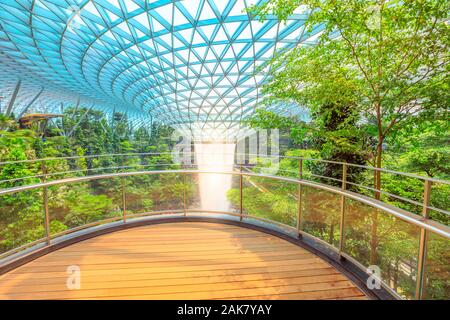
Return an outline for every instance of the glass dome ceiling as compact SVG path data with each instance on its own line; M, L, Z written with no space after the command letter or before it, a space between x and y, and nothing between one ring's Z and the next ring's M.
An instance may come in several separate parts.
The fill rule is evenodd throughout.
M264 62L272 58L275 52L304 43L314 44L321 30L320 26L308 33L303 27L307 12L299 12L291 16L286 23L279 23L273 15L263 22L249 16L244 9L257 1L237 0L190 0L180 1L158 0L0 0L0 94L4 110L14 97L14 114L32 111L58 112L77 103L90 108L124 112L136 123L145 123L150 118L176 127L227 128L238 126L241 119L251 115L261 98L259 90L265 79L264 72L255 72ZM297 106L280 105L272 107L279 113L297 113L302 110Z

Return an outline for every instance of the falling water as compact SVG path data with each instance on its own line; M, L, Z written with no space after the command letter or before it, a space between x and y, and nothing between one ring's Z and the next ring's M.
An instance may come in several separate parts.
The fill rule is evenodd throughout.
M199 174L199 186L201 205L201 210L208 210L227 211L231 207L226 195L232 184L232 176L230 175L209 173L207 174ZM208 144L197 143L199 144L195 144L195 150L198 167L198 170L219 172L224 171L233 171L235 144L206 143Z

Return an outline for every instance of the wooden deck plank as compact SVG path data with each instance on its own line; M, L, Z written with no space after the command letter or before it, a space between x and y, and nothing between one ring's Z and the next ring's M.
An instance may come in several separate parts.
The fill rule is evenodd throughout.
M91 275L83 274L83 282L87 281L104 279L112 281L120 281L123 279L135 280L152 278L153 279L161 279L165 278L172 279L179 279L187 277L192 277L213 276L220 277L230 275L265 274L280 272L284 273L293 271L301 274L314 271L315 270L326 269L333 273L336 270L328 266L326 266L321 262L316 263L303 265L283 265L267 267L241 268L232 268L217 270L184 270L180 272L165 272L151 273L147 272L141 273L132 273L132 272L112 274L103 273ZM7 281L17 281L28 280L23 283L50 283L53 281L64 282L67 277L65 270L56 273L38 274L31 279L28 273L16 274L7 274L2 277L3 284Z
M145 296L151 299L217 299L246 296L250 294L270 294L300 292L307 292L322 291L354 287L349 281L345 280L340 281L332 280L328 282L321 282L309 284L292 284L288 281L284 280L283 282L275 282L271 287L264 281L251 283L243 282L232 282L220 285L220 287L215 284L206 284L187 286L176 286L154 287L149 288L143 287L112 288L88 290L72 290L52 292L20 293L9 293L5 295L0 294L0 298L23 299L74 299L107 298L112 297L115 299L119 297L134 297ZM296 278L289 279L295 282Z
M256 289L268 287L281 287L297 285L307 291L315 289L322 284L325 288L334 287L337 282L342 286L350 285L342 274L327 274L308 277L297 277L274 279L262 279L239 281L232 279L227 282L220 280L222 282L212 282L186 283L181 286L177 281L141 281L137 283L123 283L120 286L118 283L98 284L94 288L90 288L83 286L83 291L72 291L68 292L62 288L53 286L53 290L47 285L43 288L29 288L25 291L21 288L13 293L6 294L10 297L22 297L29 298L31 293L39 297L43 296L52 299L58 299L62 297L69 298L86 298L93 297L126 295L127 293L157 295L171 293L189 292L190 293L207 291L208 292L251 288Z
M214 249L212 249L210 244L204 246L200 245L181 248L178 246L169 245L161 246L152 245L138 248L128 248L126 249L119 246L115 248L106 248L99 250L91 250L96 252L96 254L106 254L111 255L118 254L118 255L130 253L142 254L143 253L174 253L172 254L183 252L202 253L207 254L212 251L215 252L219 251L221 252L230 251L241 252L263 250L288 250L292 248L291 244L285 243L278 245L263 243L259 244L247 244L243 247L228 245L214 245ZM58 254L57 257L68 256L74 256L85 255L86 251L80 247L75 248L71 248L70 251L65 248L58 250ZM53 256L51 252L48 256Z
M302 248L276 237L256 231L229 225L195 222L187 222L146 226L107 234L78 243L43 256L0 277L0 299L240 299L364 299L363 293L343 275L318 257ZM81 290L69 290L66 286L67 275L66 268L70 265L78 265L81 271Z
M200 238L196 240L184 241L182 238L178 241L166 241L162 240L161 242L153 241L142 241L135 243L117 241L105 243L87 243L83 248L88 248L94 250L101 250L105 248L110 248L118 245L122 248L126 248L145 249L151 242L152 246L159 247L176 246L182 248L186 248L194 246L204 247L207 246L211 247L210 243L213 242L219 246L226 246L230 245L236 247L241 247L251 243L252 244L268 244L277 245L282 244L283 240L279 239L263 238L258 238L254 238L236 239L237 238L227 240L219 239L208 239L204 240ZM67 248L66 252L67 251L71 251L75 248Z
M177 257L192 257L201 258L219 255L234 257L237 255L250 255L267 256L274 255L299 253L299 251L289 246L282 247L265 246L267 247L255 247L251 250L238 248L231 248L218 250L190 251L185 250L181 251L178 250L174 251L157 251L145 250L133 252L123 250L118 252L113 250L106 252L97 253L94 258L90 256L86 257L86 252L80 251L69 255L62 255L62 251L60 255L53 255L49 254L41 258L37 263L62 262L61 257L64 256L65 260L85 258L84 262L89 260L87 259L95 259L95 257L103 258L107 257L113 259L117 258L130 259L143 259L157 255L162 257L173 258L175 252Z
M153 268L164 267L179 267L181 262L183 267L200 266L220 266L224 264L230 265L235 264L252 263L256 261L260 263L275 261L288 261L292 260L298 262L302 262L307 263L318 259L303 253L295 253L297 254L276 256L258 257L252 256L248 257L226 258L220 254L218 258L197 259L193 258L184 260L185 259L176 259L172 260L164 258L160 258L156 257L147 261L132 262L120 261L110 263L109 259L100 259L95 263L86 263L83 261L78 265L82 266L84 271L97 270L126 269L138 269L144 266ZM42 265L33 265L22 267L19 273L38 272L52 272L61 270L61 265L48 264ZM64 266L74 263L70 262ZM304 259L306 255L308 259Z
M200 255L196 254L181 252L176 256L163 254L157 255L153 253L134 254L132 253L112 256L104 254L100 254L93 257L92 256L88 257L80 256L83 257L82 265L112 264L129 263L141 263L169 262L173 261L178 262L182 261L188 263L191 261L202 261L214 259L225 259L229 262L241 259L240 261L246 261L243 259L256 259L265 261L265 259L274 260L281 259L288 256L299 257L310 254L306 252L299 252L295 250L290 250L288 251L264 251L257 254L251 252L235 253L212 252L206 256L203 254ZM79 263L80 255L74 257L66 258L63 260L54 258L53 256L51 260L40 260L34 263L32 267L68 266L67 264Z
M120 278L113 279L103 278L97 278L83 279L83 289L108 288L133 287L137 285L144 284L147 286L178 285L208 283L216 283L276 279L283 279L295 277L305 277L328 276L339 275L337 270L326 268L321 269L299 270L283 272L244 274L223 274L219 276L207 273L196 275L186 275L182 277L143 277L136 279L130 278L125 276ZM35 285L44 283L41 281L34 281L31 279L24 283L18 282L17 279L6 281L2 284L3 290L12 289L17 293L47 291L45 290L56 291L62 291L66 290L66 285L59 279L49 278L45 280L45 288Z
M151 268L125 269L127 275L151 274L156 276L162 274L170 274L172 275L184 273L196 273L205 272L203 273L223 272L244 273L248 271L252 273L257 272L269 272L275 270L304 270L323 267L326 265L319 258L313 263L306 264L303 262L294 261L288 265L281 265L277 262L273 263L272 262L256 264L237 264L233 266L226 265L220 267L214 266L213 268L209 267L185 268L181 267L176 269L172 268L157 269ZM61 268L61 270L54 272L49 272L33 273L33 278L40 279L59 277L67 278L66 268ZM104 271L93 270L95 271L83 271L83 277L100 277L106 274ZM2 279L13 278L25 278L30 277L30 273L9 273L5 275L4 274ZM117 270L111 270L107 273L109 277L118 276L122 276L125 272L119 269Z
M255 296L251 296L239 297L239 299L252 300L274 300L278 299L287 300L328 300L353 299L358 300L363 298L367 300L367 297L363 295L359 289L353 288L345 288L343 289L338 289L329 291L300 292L281 294L263 295ZM237 298L228 298L232 300Z

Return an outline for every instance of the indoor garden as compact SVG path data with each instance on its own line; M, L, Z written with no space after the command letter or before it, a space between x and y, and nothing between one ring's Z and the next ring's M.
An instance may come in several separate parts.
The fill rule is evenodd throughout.
M273 223L330 248L342 259L352 261L360 270L377 265L384 288L397 299L450 299L450 125L449 2L436 0L231 0L139 1L86 0L18 1L0 0L0 268L27 251L54 243L81 230L160 215L229 214L238 221ZM179 160L180 144L183 148L185 162Z

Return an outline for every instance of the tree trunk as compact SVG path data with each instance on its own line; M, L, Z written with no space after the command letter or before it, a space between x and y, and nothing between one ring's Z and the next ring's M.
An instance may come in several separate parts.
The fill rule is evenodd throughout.
M377 247L378 249L378 237L377 233L378 229L378 209L374 209L372 217L371 235L370 248L370 265L376 265L378 260Z
M392 283L391 269L392 267L390 261L387 266L387 274L388 284L391 285Z
M379 201L381 197L381 193L378 191L381 190L381 171L379 170L375 170L374 177L374 181L375 197ZM381 169L382 163L382 154L383 150L382 149L382 145L384 137L380 136L379 137L379 141L377 145L376 156L376 167L377 169Z
M398 286L398 281L399 265L399 260L397 259L396 258L395 265L394 280L393 287L396 292L397 292Z
M330 229L329 242L331 244L333 244L334 240L333 242L334 238L334 223L331 223Z
M376 265L378 259L377 255L378 239L378 213L379 215L378 209L374 209L374 212L372 218L371 234L370 249L371 247L370 256L370 265ZM375 195L375 199L380 200L381 198L381 193L377 190L381 190L381 172L378 170L374 170L374 183ZM379 135L379 140L377 145L376 156L376 168L381 168L382 162L382 145L384 138L381 133Z

